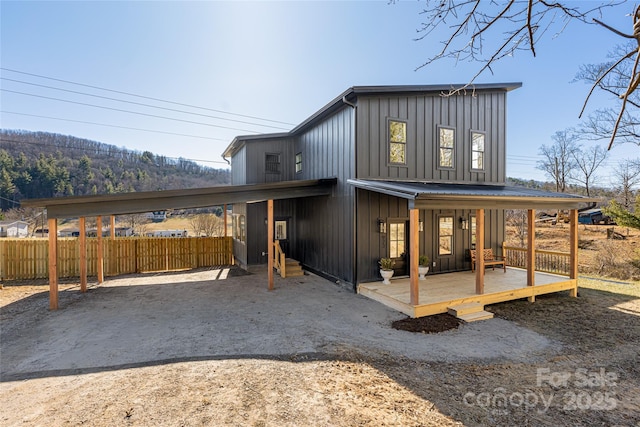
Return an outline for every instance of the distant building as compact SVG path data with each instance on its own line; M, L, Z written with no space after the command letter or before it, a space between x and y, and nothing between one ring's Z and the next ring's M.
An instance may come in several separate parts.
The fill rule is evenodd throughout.
M161 222L165 220L166 220L167 216L166 211L153 211L155 212L151 212L147 213L147 218L152 220L154 222Z
M28 223L24 221L19 220L15 221L0 221L0 237L19 238L23 238L28 236Z
M188 237L188 232L185 230L153 230L155 231L151 231L144 233L148 237Z

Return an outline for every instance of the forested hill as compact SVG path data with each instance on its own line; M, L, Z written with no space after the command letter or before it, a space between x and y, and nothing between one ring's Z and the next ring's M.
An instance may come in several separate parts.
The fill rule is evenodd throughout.
M204 167L194 162L182 159L175 160L146 151L142 152L133 151L107 144L60 134L0 129L0 210L18 206L13 202L25 198L45 198L57 196L84 195L187 188L206 187L230 182L230 170Z

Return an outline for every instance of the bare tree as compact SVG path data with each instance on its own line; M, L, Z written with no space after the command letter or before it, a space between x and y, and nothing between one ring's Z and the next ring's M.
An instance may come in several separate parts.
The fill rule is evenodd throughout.
M446 32L441 49L427 59L418 69L429 65L439 60L447 58L457 61L470 61L480 63L480 68L464 87L450 90L449 95L472 88L476 78L487 71L492 72L492 66L505 57L513 56L519 51L529 51L535 57L537 44L548 33L555 35L563 31L573 21L596 26L614 32L623 39L634 40L628 49L623 49L610 65L599 72L585 101L585 106L596 87L600 87L600 81L611 74L615 74L620 67L627 67L627 60L633 61L627 72L618 73L626 76L619 92L621 103L617 117L612 121L609 149L612 145L626 112L626 108L640 83L640 6L636 7L626 32L618 30L599 20L604 9L627 4L623 1L580 2L539 0L511 0L503 2L480 0L428 0L422 13L424 19L418 40L423 40L442 27ZM631 12L621 8L621 14Z
M519 241L521 247L525 247L526 240L528 227L527 226L527 210L505 210L506 221L509 226L513 227L515 234Z
M604 92L613 96L617 103L617 108L611 108L598 109L590 114L580 125L578 130L582 139L597 140L609 140L616 130L615 140L621 143L631 143L640 145L640 120L637 116L640 105L640 94L637 90L626 96L626 107L621 115L619 111L622 104L622 100L627 90L627 86L633 72L634 61L626 56L626 52L632 50L635 42L622 46L615 46L609 56L612 60L599 64L592 64L582 65L574 81L583 81L592 85L592 89L597 87ZM625 59L614 67L616 63L613 59L622 57ZM586 106L586 102L580 115L581 118ZM616 122L618 126L615 130Z
M543 156L543 160L537 162L537 168L543 171L555 181L556 185L556 191L565 192L569 179L577 166L575 158L575 153L578 148L576 142L577 138L571 130L557 131L552 137L554 143L550 145L542 145L539 150L540 154Z
M579 149L573 151L573 155L576 165L576 173L571 177L576 181L584 185L586 191L586 195L590 197L590 188L592 183L595 179L595 173L605 160L609 152L600 146L596 145L588 149Z
M224 229L223 220L213 214L196 214L191 216L189 220L191 226L196 236L204 235L208 237L215 236L220 236L224 235Z
M617 164L617 165L613 170L613 174L617 179L613 186L618 187L620 195L622 199L622 205L625 210L630 210L632 202L634 199L634 195L633 188L639 184L640 184L640 159L631 160L629 159L625 159Z
M125 224L132 229L133 233L137 235L144 235L147 228L147 225L150 221L147 214L139 213L137 214L133 214L119 215L118 218L119 221Z

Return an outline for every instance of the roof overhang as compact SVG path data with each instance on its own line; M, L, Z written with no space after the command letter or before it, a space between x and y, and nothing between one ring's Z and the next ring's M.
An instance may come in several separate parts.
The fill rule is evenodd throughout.
M448 184L419 182L349 179L348 182L358 188L407 199L411 208L420 209L577 209L586 205L601 201L601 199L563 193L558 193L520 187L493 185L471 184Z
M218 186L203 188L125 193L106 195L22 200L21 205L27 207L41 207L46 208L48 218L67 218L106 215L115 215L139 213L170 209L194 208L237 203L253 203L268 200L276 200L327 195L331 194L333 186L337 183L336 177L316 180L301 180L249 185L236 185Z

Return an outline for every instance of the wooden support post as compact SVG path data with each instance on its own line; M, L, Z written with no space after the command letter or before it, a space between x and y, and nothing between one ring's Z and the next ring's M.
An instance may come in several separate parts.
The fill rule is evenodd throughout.
M98 284L103 283L104 279L104 256L102 234L102 217L98 215L96 219L97 237L97 280Z
M115 215L111 215L110 218L110 239L113 240L115 239Z
M410 305L419 305L419 275L418 271L419 253L419 209L409 209L410 226L409 229L410 232L409 239L410 246L409 250L410 272Z
M578 234L578 212L575 208L570 211L570 278L575 280L575 286L570 292L570 297L577 297L578 287L578 243L579 239Z
M535 210L529 208L527 216L527 282L527 286L535 286ZM529 302L535 302L535 296L528 297Z
M86 232L86 217L79 217L79 255L80 277L80 288L81 292L86 292L87 288L87 255Z
M50 306L50 310L58 310L58 282L57 259L57 219L48 219L49 236L48 259L49 264Z
M484 294L484 276L485 272L484 257L484 245L485 233L484 209L477 209L476 212L476 266L476 294Z
M267 223L268 231L267 229L268 249L268 287L269 291L274 289L274 274L273 270L274 266L274 223L273 212L274 214L273 200L269 199L267 202Z
M224 232L223 236L226 237L228 236L228 232L227 227L228 229L227 222L227 204L224 204L223 207L223 218L224 228Z

